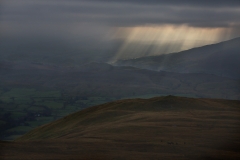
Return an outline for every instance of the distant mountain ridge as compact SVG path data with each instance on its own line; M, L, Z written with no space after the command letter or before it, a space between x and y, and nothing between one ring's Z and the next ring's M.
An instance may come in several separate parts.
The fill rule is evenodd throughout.
M77 67L63 67L32 63L28 64L24 63L16 63L0 62L0 75L1 83L0 87L26 87L60 89L70 93L78 94L83 96L90 95L112 96L121 97L136 96L153 94L162 95L166 95L170 94L175 95L180 95L198 97L215 98L234 99L240 99L239 90L239 81L234 79L207 74L197 73L178 73L162 71L159 72L145 69L141 69L129 66L113 66L108 64L95 62Z
M115 65L126 66L130 66L158 71L163 71L183 73L201 73L214 74L220 76L240 79L240 37L227 41L221 42L216 44L208 45L202 47L194 48L189 50L183 51L176 53L166 54L158 56L152 56L126 60L120 60L114 63Z

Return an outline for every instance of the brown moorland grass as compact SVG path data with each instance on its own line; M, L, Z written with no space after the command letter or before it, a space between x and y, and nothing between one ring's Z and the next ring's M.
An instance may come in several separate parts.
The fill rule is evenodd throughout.
M46 125L36 128L13 142L0 142L0 157L7 160L28 159L161 159L170 160L175 159L179 160L184 159L231 159L240 159L240 101L211 99L199 99L170 96L147 99L137 99L121 100L100 105L83 110Z

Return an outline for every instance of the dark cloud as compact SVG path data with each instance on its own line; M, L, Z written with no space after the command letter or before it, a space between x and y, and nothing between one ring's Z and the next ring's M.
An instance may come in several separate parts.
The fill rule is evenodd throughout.
M224 27L233 29L231 35L240 36L240 0L220 0L216 1L202 0L147 0L70 0L2 0L0 4L0 39L2 46L6 50L0 49L0 55L9 48L16 48L15 53L26 48L30 50L39 50L39 49L52 51L67 50L74 47L74 52L85 52L87 47L99 49L102 48L111 48L112 43L110 35L114 27L127 26L134 26L150 24L155 24L159 25L164 24L185 24L190 26L205 27ZM52 47L50 47L52 42Z
M233 7L240 6L240 1L238 0L211 0L213 1L209 0L89 0L92 1L102 2L119 3L132 3L136 4L153 5L164 5L189 6L195 6L214 7L220 7L218 6L225 7L230 7L235 6Z
M72 0L68 1L61 0L43 1L37 1L21 0L21 4L20 6L10 3L4 7L1 15L0 20L4 21L19 22L19 23L28 21L42 23L58 23L85 22L104 23L108 25L126 26L127 25L139 25L148 23L157 24L169 23L178 24L182 23L195 26L206 26L215 27L219 25L221 26L238 26L239 24L240 9L239 0L235 1L215 1L196 1L192 0L178 1L162 1L156 1L152 0L148 1L137 1L133 0L129 1L116 1L118 0L109 1L105 0L101 1L94 0L84 1L76 1ZM148 5L142 5L146 3ZM203 7L204 5L209 7Z

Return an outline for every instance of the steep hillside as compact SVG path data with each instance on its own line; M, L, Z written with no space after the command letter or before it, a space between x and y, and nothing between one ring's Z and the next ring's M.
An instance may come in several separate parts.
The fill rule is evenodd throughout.
M73 114L54 122L35 129L11 143L2 143L4 146L2 152L2 156L6 159L40 159L72 159L170 159L236 159L240 158L240 129L240 101L209 99L199 99L168 96L148 99L133 99L116 101L89 108Z
M205 73L234 78L240 78L240 69L239 71L240 65L239 61L240 59L240 37L235 39L215 44L205 46L184 51L177 53L166 54L158 56L144 57L135 59L125 60L120 60L115 63L117 65L127 66L131 66L159 71L160 70L172 72L187 73Z

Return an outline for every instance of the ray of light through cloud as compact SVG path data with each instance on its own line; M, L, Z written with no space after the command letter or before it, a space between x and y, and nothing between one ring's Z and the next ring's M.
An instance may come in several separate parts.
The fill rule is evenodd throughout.
M226 40L230 38L231 29L224 28L218 27L213 28L199 27L192 27L185 25L144 25L146 26L126 27L121 27L116 30L115 38L124 40L124 42L113 59L112 60L122 59L135 58L146 56L158 55L176 52L187 50L193 48L215 43Z

